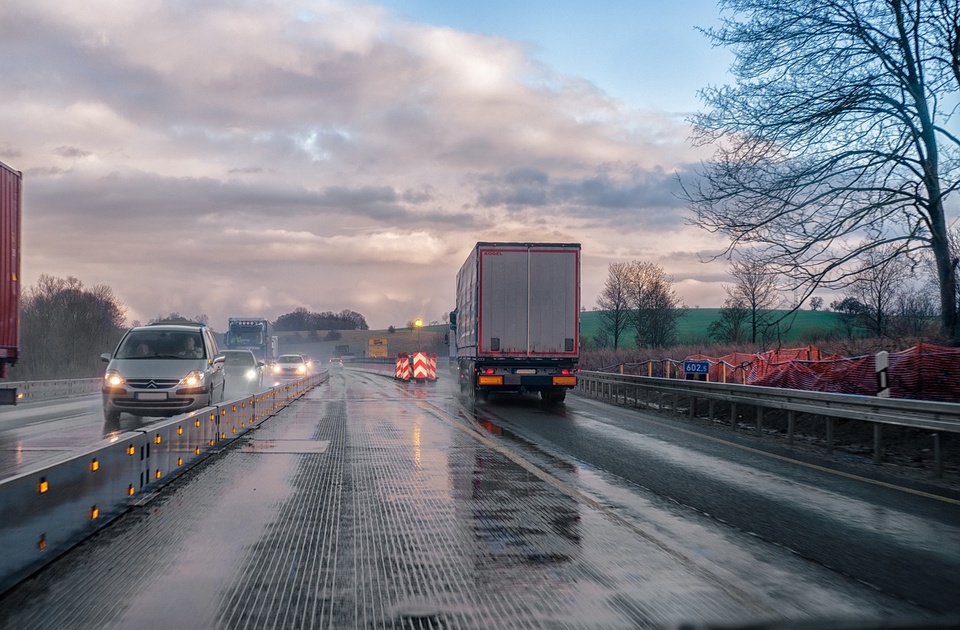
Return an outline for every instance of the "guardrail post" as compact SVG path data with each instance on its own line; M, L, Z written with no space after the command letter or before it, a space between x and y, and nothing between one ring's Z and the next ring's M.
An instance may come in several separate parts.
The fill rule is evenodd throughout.
M762 431L763 409L759 405L756 409L756 436L762 436Z
M737 403L732 402L730 406L730 411L731 429L736 431L737 427Z
M938 479L943 477L943 468L941 454L941 441L939 432L933 432L934 448L934 465L935 475Z
M834 417L826 417L826 429L827 451L829 454L833 454L834 440Z
M882 463L882 425L879 423L874 423L874 463L878 465Z
M711 399L708 405L708 420L712 423L714 419L715 401Z
M795 427L796 421L796 412L793 410L788 410L788 445L792 445L794 440Z
M691 396L689 411L688 416L691 420L695 417L697 402L698 400L696 396Z

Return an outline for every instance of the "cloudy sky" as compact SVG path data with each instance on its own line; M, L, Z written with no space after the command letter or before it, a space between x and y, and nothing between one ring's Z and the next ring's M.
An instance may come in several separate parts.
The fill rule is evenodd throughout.
M78 278L86 285L107 284L123 302L130 322L173 312L208 315L215 329L223 330L230 315L275 317L301 306L313 311L352 309L364 314L372 328L440 318L454 307L454 274L476 241L582 242L583 249L582 305L593 309L610 261L648 260L661 264L674 278L687 306L720 306L726 265L698 263L698 253L714 251L723 243L686 225L687 210L676 196L677 180L710 154L691 146L686 118L701 106L695 92L706 85L728 83L729 53L713 49L695 27L716 25L718 13L714 0L600 0L486 0L482 2L294 0L182 0L159 3L124 0L4 0L0 10L0 160L24 173L23 284L32 286L41 274Z

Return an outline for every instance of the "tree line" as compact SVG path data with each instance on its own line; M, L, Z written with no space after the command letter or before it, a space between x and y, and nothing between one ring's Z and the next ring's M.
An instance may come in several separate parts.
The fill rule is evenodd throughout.
M939 331L934 272L931 265L879 248L866 256L828 307L837 314L837 328L823 333L828 336L846 338L871 337L880 339L935 338ZM626 263L610 263L604 287L597 300L599 330L593 341L597 346L616 349L625 347L664 348L676 343L677 324L686 312L673 287L673 278L651 262L633 261ZM717 317L705 330L708 341L724 344L746 344L763 347L778 345L789 330L793 314L804 305L815 311L823 307L823 298L815 295L804 303L792 303L785 297L791 285L773 266L763 261L745 257L731 262L728 272L732 282L722 285L726 295Z
M303 307L298 307L292 312L279 316L272 324L274 331L281 331L362 330L368 330L369 328L364 316L358 312L346 309L336 313L329 311L319 312L312 312Z
M41 274L36 285L23 290L21 297L20 324L20 357L17 364L10 368L9 380L34 380L88 378L101 376L104 366L99 355L113 350L128 327L125 318L126 308L107 285L86 286L79 279L72 277L62 278ZM311 331L368 330L365 317L354 311L312 313L301 307L292 312L281 316L273 323L276 330ZM208 318L204 313L189 318L173 312L167 315L158 315L152 322L174 322L190 321L208 324ZM138 320L130 325L141 325Z

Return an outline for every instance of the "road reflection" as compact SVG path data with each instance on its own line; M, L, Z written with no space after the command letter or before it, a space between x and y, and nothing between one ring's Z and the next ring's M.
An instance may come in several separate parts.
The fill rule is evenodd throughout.
M464 520L470 523L476 541L480 543L475 549L475 565L479 572L478 578L498 581L512 578L507 572L512 567L527 567L537 564L551 569L569 562L581 554L581 518L577 501L556 491L553 487L501 454L477 444L461 458L451 459L449 463L455 498L462 508ZM477 424L490 434L500 437L511 437L510 432L488 420L480 419Z

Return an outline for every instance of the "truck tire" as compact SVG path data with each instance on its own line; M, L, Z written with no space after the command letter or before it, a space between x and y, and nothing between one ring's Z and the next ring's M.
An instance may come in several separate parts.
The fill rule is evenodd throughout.
M561 403L565 400L566 390L561 388L557 388L553 389L545 389L540 391L541 399L546 404L557 404Z

